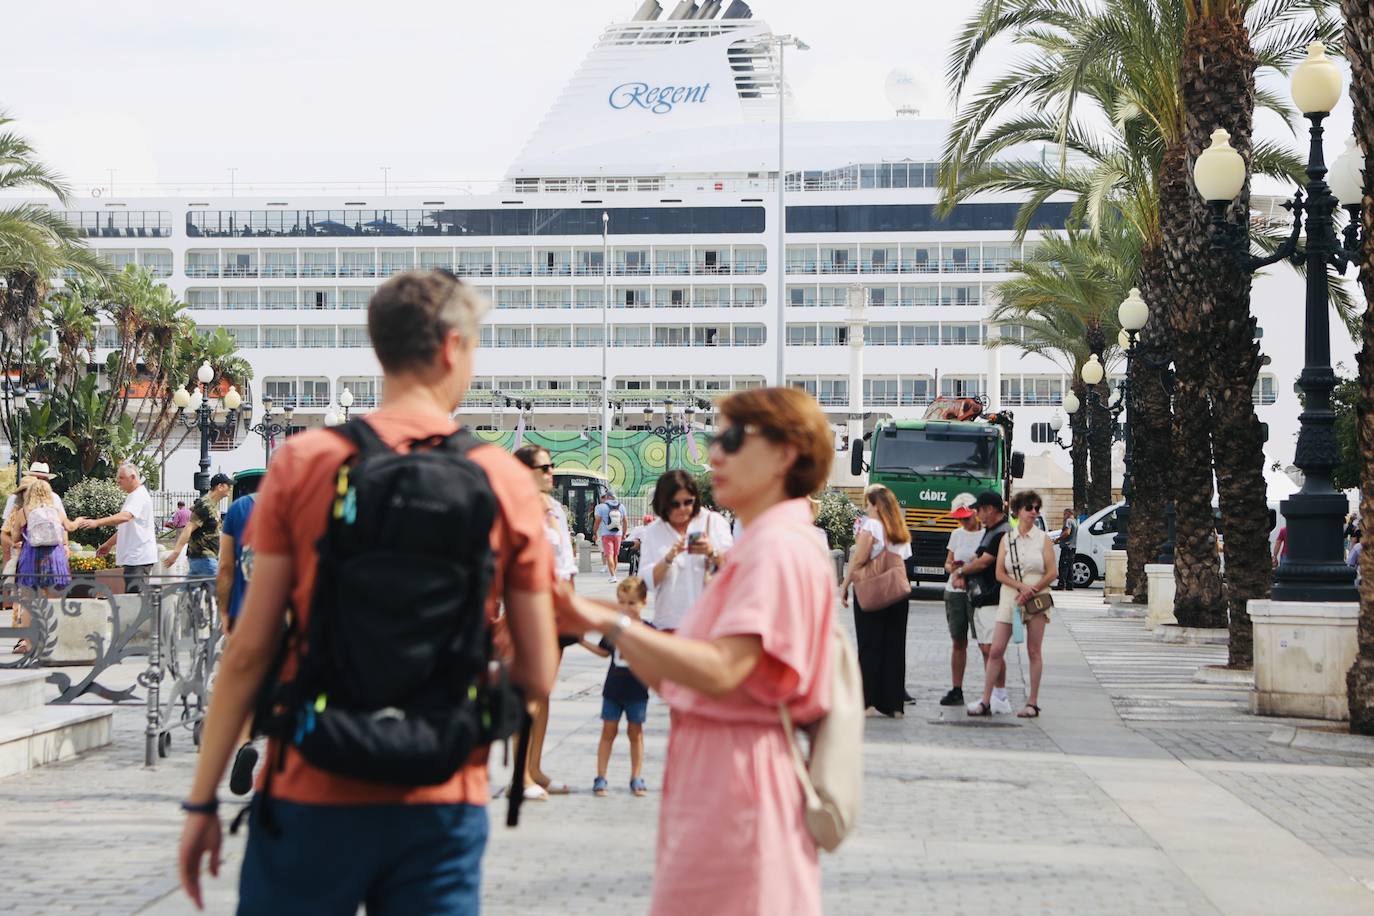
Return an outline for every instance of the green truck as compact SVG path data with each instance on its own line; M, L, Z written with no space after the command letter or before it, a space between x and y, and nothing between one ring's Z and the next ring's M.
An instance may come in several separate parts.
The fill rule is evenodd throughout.
M881 484L894 491L912 536L912 556L907 565L912 582L945 580L943 567L949 534L958 523L948 515L951 500L958 494L993 490L1008 498L1012 480L1024 475L1024 455L1011 449L1013 424L1011 412L988 413L936 403L924 419L904 421L880 420L872 432L851 443L851 472L857 477L868 471L870 484ZM871 456L865 461L865 439Z

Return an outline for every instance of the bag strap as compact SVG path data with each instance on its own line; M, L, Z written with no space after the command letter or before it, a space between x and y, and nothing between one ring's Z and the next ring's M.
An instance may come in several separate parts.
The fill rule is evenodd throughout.
M1019 551L1017 547L1017 542L1012 531L1005 536L1009 538L1009 550L1011 551L1013 564L1013 570L1019 582L1025 584L1024 578L1019 561Z
M821 801L812 781L804 759L791 717L786 703L778 703L780 718L791 753L793 765L804 795L806 810L815 810L821 808Z

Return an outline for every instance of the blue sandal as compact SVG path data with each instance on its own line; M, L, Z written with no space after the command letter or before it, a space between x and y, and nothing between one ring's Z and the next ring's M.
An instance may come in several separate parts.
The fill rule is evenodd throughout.
M608 792L608 783L605 777L598 776L594 779L593 788L594 795L601 797L607 796Z
M643 796L647 795L647 785L643 778L637 777L630 780L630 788L632 793L636 796Z

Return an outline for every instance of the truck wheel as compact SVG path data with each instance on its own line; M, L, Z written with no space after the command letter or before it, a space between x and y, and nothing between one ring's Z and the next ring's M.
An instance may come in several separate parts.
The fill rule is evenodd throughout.
M1089 586L1097 580L1097 570L1091 559L1084 555L1079 554L1075 556L1071 569L1072 585L1077 588L1084 588Z

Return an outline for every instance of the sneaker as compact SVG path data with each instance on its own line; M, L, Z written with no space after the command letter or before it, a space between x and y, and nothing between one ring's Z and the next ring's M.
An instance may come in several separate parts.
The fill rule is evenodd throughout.
M258 753L251 743L246 743L240 747L235 756L231 771L229 786L231 793L241 796L248 794L253 788L253 772L258 760Z
M939 705L944 706L956 706L963 705L965 701L962 689L959 687L954 687L944 695L944 697L939 701Z
M612 584L617 584L619 580L614 574L609 577L609 582Z
M994 696L991 702L991 712L994 714L1011 714L1013 710L1008 698L1004 697L1001 698Z
M608 793L608 783L605 777L598 776L594 779L593 788L594 795L598 797L606 797Z

